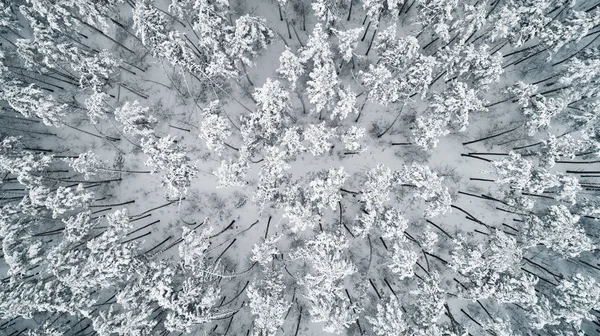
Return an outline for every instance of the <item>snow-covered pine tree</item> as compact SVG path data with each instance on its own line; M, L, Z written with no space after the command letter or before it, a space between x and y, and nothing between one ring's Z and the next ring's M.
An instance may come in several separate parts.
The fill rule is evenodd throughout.
M218 155L221 156L225 147L225 140L232 135L230 124L226 117L223 116L224 112L222 109L220 101L216 100L211 102L202 112L203 119L200 125L200 132L199 137L205 141L207 148L213 151Z
M343 279L357 271L355 267L345 254L349 246L347 241L341 233L334 233L322 232L313 239L307 242L305 246L299 248L293 252L292 258L306 260L314 271L306 274L301 282L306 290L305 297L311 303L309 311L314 322L324 322L323 330L327 332L340 333L356 320L356 313L360 309L355 303L351 303L343 291Z
M248 15L244 15L236 20L233 34L226 36L230 39L226 40L227 45L226 49L233 59L234 58L239 59L239 61L248 66L252 66L253 64L252 60L260 49L265 49L272 41L274 37L274 33L267 25L264 19Z
M164 171L162 185L167 187L167 196L174 198L181 198L187 193L187 189L190 185L192 180L197 176L198 169L195 164L188 155L185 148L172 135L168 135L157 139L153 138L143 138L140 144L143 152L147 155L146 165L151 168L153 172Z
M26 117L36 117L42 119L45 125L58 127L61 126L63 117L66 116L67 104L60 104L52 95L45 95L41 89L32 84L26 86L22 83L18 82L1 82L2 86L2 92L0 92L0 99L5 100L11 108Z
M116 120L122 124L123 124L123 131L128 134L139 135L143 137L151 137L154 133L154 127L159 120L149 112L149 107L143 107L137 100L132 102L127 102L120 107L116 109L114 115Z
M577 257L582 253L590 251L594 249L596 245L592 239L586 235L586 233L579 222L580 216L571 213L567 207L563 205L551 205L541 216L531 215L527 216L525 222L525 227L524 238L528 246L533 246L542 244L553 252L558 257L563 259Z
M340 193L340 189L348 178L349 174L345 172L343 166L338 169L334 168L330 168L326 173L324 171L322 174L324 178L317 178L310 182L310 186L309 197L310 201L315 202L315 204L318 209L322 209L328 206L334 211L337 207L342 198Z
M283 275L269 272L266 277L250 284L247 290L247 294L251 311L253 315L257 316L252 334L255 335L273 336L284 323L285 316L291 304L285 297L285 285L283 281Z

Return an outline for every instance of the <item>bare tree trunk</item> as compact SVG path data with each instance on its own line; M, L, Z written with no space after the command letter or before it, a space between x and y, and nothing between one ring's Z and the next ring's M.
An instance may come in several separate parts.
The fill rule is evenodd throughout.
M281 6L278 1L277 3L278 9L280 20L281 21L283 21L283 17L282 13Z
M361 37L361 41L364 41L366 37L366 36L371 24L371 22L370 20L366 28L362 38Z
M355 1L351 0L350 0L349 13L348 11L347 21L350 21L351 19L351 13L352 15L353 2Z
M368 54L370 51L375 38L377 34L378 30L376 29L373 33L372 37L367 50L365 54L365 56L368 56Z

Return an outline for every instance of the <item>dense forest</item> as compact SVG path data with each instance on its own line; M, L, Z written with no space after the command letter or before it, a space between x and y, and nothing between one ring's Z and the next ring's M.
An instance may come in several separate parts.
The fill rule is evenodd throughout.
M440 336L553 336L600 335L600 40L600 1L591 0L0 0L0 336L170 335L295 336L309 335Z

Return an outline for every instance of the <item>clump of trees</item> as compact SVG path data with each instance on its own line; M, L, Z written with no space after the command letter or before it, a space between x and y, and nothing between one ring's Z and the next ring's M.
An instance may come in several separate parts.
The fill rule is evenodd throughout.
M365 0L361 2L336 0L256 2L192 0L18 0L0 3L0 329L8 335L175 335L200 333L226 335L300 335L315 323L327 333L371 335L590 335L598 332L600 309L598 253L600 209L597 159L600 142L598 104L600 6L592 1L525 0Z

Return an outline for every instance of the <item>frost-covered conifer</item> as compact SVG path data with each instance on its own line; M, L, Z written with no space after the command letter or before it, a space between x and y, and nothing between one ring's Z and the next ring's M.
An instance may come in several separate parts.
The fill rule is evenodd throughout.
M231 32L232 28L226 18L226 11L229 5L228 1L216 1L212 2L205 0L199 0L194 2L194 8L193 29L199 37L198 43L199 47L206 48L214 52L222 47L221 44L226 39L225 35Z
M119 60L106 50L102 50L98 54L91 56L82 58L81 61L73 65L74 70L80 73L79 83L81 88L90 88L95 92L99 92L109 79L110 76L120 64Z
M321 155L329 151L332 145L329 140L335 137L335 128L330 128L325 125L325 122L321 122L319 125L311 124L304 130L304 138L308 143L308 149L311 154L315 156Z
M70 242L75 242L83 240L83 238L89 234L91 229L99 224L100 219L92 219L90 210L89 211L81 212L74 216L62 220L65 226L65 239Z
M274 35L273 31L268 27L266 22L264 19L248 15L244 15L236 20L233 34L227 35L228 39L227 43L228 47L227 49L231 56L239 59L244 64L249 66L253 65L252 59L257 55L258 50L267 48L268 44L272 42Z
M70 224L84 224L83 231L79 232L75 236L71 236L72 240L63 241L50 252L48 256L49 269L61 282L68 286L73 292L82 294L108 287L115 285L130 278L138 250L139 241L124 241L128 232L134 226L130 221L126 210L119 210L106 215L106 230L88 240L73 240L78 237L82 238L86 236L85 232L98 224L98 221L88 222L87 215L72 218ZM85 249L73 249L78 245L85 245Z
M273 256L279 254L280 252L276 244L282 236L275 235L267 239L259 245L254 245L252 251L252 255L251 260L258 263L262 266L265 267L269 266L274 259Z
M362 199L364 200L367 211L381 211L385 202L389 200L389 193L395 178L391 170L391 169L380 163L374 168L370 170L366 173L366 181L361 189L362 195Z
M531 97L529 106L522 109L522 113L526 118L526 125L528 134L531 136L535 135L539 131L547 130L550 126L552 118L559 114L566 108L567 102L559 98L547 98L541 95Z
M391 249L392 250L390 260L387 266L390 268L391 272L395 274L400 279L409 278L414 276L414 272L413 268L418 260L419 256L411 247L411 243L406 238L402 237L393 242Z
M248 288L247 293L252 314L256 316L255 325L252 335L271 336L275 335L284 322L285 315L292 303L285 299L285 286L282 274L273 274L269 273L266 278L253 282Z
M281 140L280 144L288 157L294 157L299 154L307 150L305 146L302 143L302 138L298 127L294 126L294 127L287 128Z
M87 114L92 124L97 124L100 120L108 118L107 113L107 102L109 95L103 92L94 92L83 102L87 110Z
M346 119L349 114L358 114L359 112L356 106L357 97L350 87L345 87L338 90L337 93L337 102L333 109L329 119L333 120L337 117L342 120Z
M321 64L317 63L309 75L310 80L306 81L308 86L307 91L310 102L315 105L315 109L311 109L311 112L320 113L324 110L330 110L333 106L336 96L336 88L339 84L337 78L335 67L332 61L328 61Z
M297 202L289 203L284 207L284 218L288 219L291 225L290 230L293 232L298 232L303 231L308 228L312 228L317 225L321 221L321 217L313 207L303 202L295 201Z
M356 272L354 264L347 258L346 251L350 245L341 233L334 233L322 232L312 240L308 241L304 247L299 248L292 253L292 258L306 260L314 271L307 274L302 281L306 290L305 297L311 302L310 311L313 322L324 322L324 332L341 333L356 320L356 312L360 310L355 303L351 304L345 294L341 283L344 278Z
M458 43L462 44L466 42L467 39L471 37L473 33L478 31L482 27L486 24L488 15L487 7L485 3L477 3L477 2L473 5L469 3L464 4L463 11L462 15L453 23L452 28L459 28L461 36Z
M179 247L179 254L184 266L194 272L200 272L205 268L206 251L210 245L209 238L213 231L213 227L209 227L202 230L192 230L186 227L182 227L182 241Z
M219 181L220 187L232 187L237 186L239 187L244 186L248 183L244 179L249 168L247 162L243 160L238 160L236 161L229 159L225 160L222 160L220 166L217 170L213 172Z
M529 106L531 96L535 95L538 89L537 85L527 84L521 81L519 81L513 85L506 88L505 91L510 94L517 98L517 103L524 108Z
M213 51L210 61L204 69L206 74L209 78L214 79L235 78L238 74L238 70L234 66L231 59L222 50L218 49Z
M9 173L15 175L19 183L28 187L39 186L43 183L43 179L40 175L49 167L52 161L52 156L38 153L34 153L23 150L24 145L19 137L7 136L0 143L0 171L6 174Z
M107 311L100 310L97 316L93 318L92 323L95 331L102 336L108 336L116 334L123 335L142 335L150 332L157 323L151 319L152 311L149 307L144 310L135 309L121 310L115 309L115 306L110 306Z
M550 168L554 166L556 160L562 158L571 160L575 158L575 154L581 152L585 147L585 143L581 140L574 139L569 133L559 137L550 134L547 140L543 142L541 151L540 160L544 166Z
M280 65L277 70L278 74L285 79L290 82L290 89L295 90L298 79L304 74L304 67L299 57L288 48L285 49L279 58Z
M419 238L420 238L420 244L424 251L431 252L437 243L439 239L439 235L431 230L431 228L427 227L422 233Z
M322 209L328 206L334 211L338 205L338 203L341 199L340 189L348 178L349 174L345 172L343 167L338 168L340 169L330 168L326 174L323 174L325 179L318 178L311 181L310 184L311 189L309 193L309 197L310 201L315 202L318 209Z
M575 57L566 62L565 70L559 79L559 83L565 86L569 87L569 94L573 97L570 97L573 101L586 96L590 96L594 97L598 95L599 90L597 86L593 85L600 74L600 61L597 57L587 58L582 58Z
M590 311L600 309L600 286L594 278L582 275L578 273L568 278L562 280L555 288L550 297L550 301L553 307L552 312L555 318L560 319L566 322L579 325L583 319L590 320L594 318Z
M405 232L409 225L408 221L400 210L394 207L386 207L381 213L379 224L380 229L382 237L395 241L396 240L405 241Z
M489 46L484 44L476 48L472 43L465 45L459 45L454 47L446 48L446 52L442 57L443 61L443 65L447 70L445 77L447 81L453 77L458 77L464 80L473 80L480 90L486 90L492 84L498 82L503 71L502 64L503 59L501 54L498 52L491 54Z
M242 118L242 134L245 144L251 146L257 146L259 141L264 141L268 144L273 145L281 134L286 123L286 114L290 108L290 103L289 92L283 87L279 81L268 78L262 88L257 88L253 95L257 103L257 107L256 111Z
M35 116L41 119L45 125L50 126L60 127L62 123L62 119L66 114L67 105L58 103L53 96L43 94L43 91L34 85L24 86L20 83L15 82L11 83L2 83L2 92L0 92L0 99L5 100L11 108L20 113L26 117L30 117Z
M405 166L402 170L397 173L397 179L403 183L409 183L415 185L417 189L415 196L424 199L427 204L424 214L427 217L434 217L438 215L443 214L450 210L451 200L447 187L443 186L443 177L439 177L436 173L431 171L428 167L414 163L410 166Z
M334 283L338 282L345 277L357 272L355 266L349 259L345 252L349 247L349 243L340 232L333 233L325 232L321 232L311 240L307 242L305 246L299 248L293 252L292 257L296 259L303 259L309 262L314 270L314 274L308 274L307 277L317 278L328 285L328 288L321 288L322 291L333 288Z
M399 85L403 99L407 100L415 94L419 94L423 100L428 90L433 78L433 72L439 63L434 57L429 56L427 57L420 57L407 68L404 75L400 79Z
M149 113L149 107L143 107L137 100L132 103L127 102L115 110L115 119L123 124L123 130L125 133L139 135L145 137L151 137L154 133L154 127L158 121L156 117Z
M492 333L497 336L509 336L514 335L510 321L498 317L494 317L493 321L486 321L482 324L482 328L487 331Z
M443 119L449 124L453 124L461 131L466 130L468 125L468 118L470 113L486 111L483 102L478 96L476 90L468 88L466 84L462 82L454 82L441 94L434 94L432 100L426 113L433 120ZM422 134L423 130L418 126L416 134ZM429 130L431 133L433 130Z
M60 215L78 208L85 208L92 199L93 194L85 190L82 184L78 184L76 188L61 186L57 188L55 192L51 192L48 188L41 186L32 187L29 191L29 197L33 205L42 205L52 211L52 217L56 218Z
M325 24L325 26L330 26L334 21L338 20L338 7L342 4L346 2L346 0L316 0L312 1L311 6L318 20Z
M439 275L433 271L430 276L425 278L424 281L420 282L417 288L409 293L413 296L414 303L406 310L410 313L408 317L416 328L425 330L435 327L435 322L438 321L442 313L445 301L446 291L441 289Z
M405 69L415 60L421 56L419 51L420 47L418 41L414 36L400 37L401 38L396 37L397 24L393 24L378 35L376 43L374 47L377 51L380 57L380 63L393 69L401 71Z
M306 47L302 48L299 53L299 56L303 63L311 61L317 64L321 64L329 62L333 59L333 55L330 48L329 41L328 43L329 38L324 29L321 23L317 23L314 28L306 44Z
M409 328L409 326L405 319L402 304L396 297L392 296L389 300L384 303L377 303L377 314L373 317L368 316L367 319L373 326L373 330L377 336L400 335L404 334Z
M206 141L206 146L220 156L225 148L225 140L232 135L229 122L226 117L221 116L223 112L220 105L220 101L217 100L210 103L202 112L204 119L201 123L200 128L200 138Z
M61 159L64 161L77 172L84 174L84 179L88 181L90 177L96 174L99 168L103 167L102 161L93 151L87 151L89 152L82 153L76 158L67 158Z
M152 169L152 173L160 170L164 171L162 185L167 187L167 195L171 197L180 198L187 193L187 187L191 184L191 180L195 178L198 170L195 163L192 163L183 146L179 144L174 136L169 135L157 139L151 138L144 138L140 143L142 150L147 156L146 165Z
M67 286L61 283L54 278L44 280L37 277L33 277L29 279L17 282L3 282L0 286L0 318L7 320L19 317L31 319L37 312L54 312L58 311L76 314L76 310L71 308L71 302L72 294ZM87 304L94 304L94 301L90 302L88 300Z
M262 166L259 173L259 180L253 200L261 210L265 209L267 205L281 198L281 186L284 185L289 178L289 173L286 172L292 167L285 161L286 153L277 147L269 147L266 149L265 162Z
M378 25L381 17L389 16L394 19L399 15L399 9L404 5L405 0L364 0L363 3L363 9L367 12L367 16L373 21L376 28Z
M581 186L577 177L566 175L562 175L557 179L560 184L557 189L557 199L570 203L572 205L577 205L577 197L579 192L583 190Z
M0 211L0 235L2 235L2 249L7 267L7 276L27 276L44 260L47 252L47 246L44 242L33 236L32 230L41 223L35 218L27 215L23 216L23 212L30 212L27 205L22 202L15 206L6 205Z
M182 240L179 251L180 256L183 260L175 274L168 272L166 281L150 290L150 294L158 303L162 307L168 309L165 321L165 328L170 331L179 331L190 332L195 324L208 322L214 319L223 317L229 314L221 312L217 306L220 295L220 288L215 286L217 267L209 265L206 261L206 252L209 245L208 241L212 228L199 232L185 228L182 234Z
M150 46L152 54L157 56L158 52L156 47L165 40L167 39L167 33L170 27L170 25L165 15L152 5L150 1L145 0L137 2L133 10L133 28L135 31L137 36L139 36L143 44Z
M496 183L502 185L507 184L512 189L518 191L526 189L530 182L531 174L533 167L532 163L524 158L518 153L511 151L508 156L504 159L493 163L497 176Z
M518 266L522 258L522 251L515 239L498 230L493 230L490 239L482 244L476 240L472 236L464 237L460 235L454 242L456 246L451 255L452 259L450 267L468 280L462 284L466 287L465 292L467 298L474 299L492 298L502 303L517 303L529 306L534 304L537 300L535 293L536 278L522 272Z
M519 47L528 41L540 35L540 34L551 20L551 17L545 15L551 5L551 1L547 0L514 0L508 2L498 10L498 12L491 17L489 21L494 22L490 35L492 39L498 38L502 39L507 38L514 47Z
M566 45L572 42L577 43L584 37L586 36L591 29L600 23L600 12L597 10L591 12L574 10L570 8L566 10L567 13L564 21L552 20L540 34L540 39L545 47L552 53L556 53L557 52Z
M571 213L567 207L563 205L552 205L548 209L541 217L530 215L526 217L525 224L526 225L525 240L528 246L534 246L538 244L542 244L555 253L559 258L573 258L579 256L581 253L593 250L595 246L594 242L587 236L584 230L579 222L580 216Z
M168 10L182 20L184 20L193 10L196 1L192 0L171 0L171 3L169 5Z
M386 67L382 63L374 67L371 63L369 66L369 71L359 73L364 85L368 88L368 95L369 99L382 105L386 106L391 103L393 103L400 99L399 88L400 83Z
M450 26L451 22L454 18L453 13L455 8L459 4L458 0L427 0L419 3L418 19L420 23L427 27L431 27L436 34L445 42L449 41L450 37Z
M365 136L365 129L362 127L357 127L353 125L346 132L341 135L341 140L343 141L345 149L352 151L356 151L361 149L362 145L359 141L361 139Z
M205 73L216 73L223 74L229 72L235 72L230 64L228 63L219 68L210 71L207 69L211 66L206 64L206 69L204 68L206 61L206 54L194 54L194 52L188 45L183 34L177 31L171 31L166 34L166 38L158 42L161 43L153 48L154 55L170 62L175 68L180 68L180 71L186 70L197 76L206 76Z
M359 28L349 29L344 31L334 30L334 32L339 40L338 47L343 60L346 62L350 62L353 56L354 52L356 48L361 34L365 28L361 27Z

